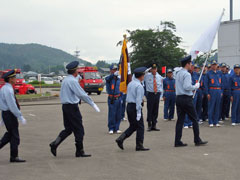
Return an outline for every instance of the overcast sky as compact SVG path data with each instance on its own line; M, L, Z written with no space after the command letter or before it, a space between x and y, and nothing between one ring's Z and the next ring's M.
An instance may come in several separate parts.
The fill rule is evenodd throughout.
M227 9L223 18L224 21L229 19L229 0L84 0L0 0L0 42L9 43L38 43L52 47L58 48L72 54L76 47L81 51L80 57L94 63L100 59L110 60L119 59L121 47L116 47L116 43L122 39L122 35L126 33L126 29L132 30L154 28L159 25L160 21L174 21L177 27L177 34L183 38L182 47L188 50L194 42L200 35L220 14L223 8ZM239 19L240 13L238 9L240 6L240 0L234 0L234 19ZM217 48L216 41L213 47Z

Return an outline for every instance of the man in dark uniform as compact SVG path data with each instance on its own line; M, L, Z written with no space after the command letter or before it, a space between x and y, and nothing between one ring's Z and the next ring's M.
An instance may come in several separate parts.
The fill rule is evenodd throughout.
M147 117L148 127L148 131L159 131L161 130L156 127L158 117L159 107L160 97L163 90L163 80L162 76L158 74L157 69L157 64L155 63L150 67L152 68L150 73L147 73L144 78L144 82L146 87L147 107Z
M192 95L193 97L193 91L198 89L200 87L200 83L197 82L195 85L192 85L192 82L190 73L188 72L191 68L192 64L191 60L191 56L187 56L181 60L182 69L181 69L177 72L176 73L176 96L177 94L176 102L178 119L176 125L175 146L176 147L180 147L187 146L187 144L184 144L181 140L184 121L186 114L187 114L189 118L192 122L193 123L194 141L195 145L198 146L207 144L207 141L202 141L199 135L199 126L197 121L198 119L195 107L194 108L193 100Z
M136 131L137 131L136 138L136 151L146 151L150 150L148 148L144 148L143 144L144 138L144 124L142 110L144 93L144 89L141 83L144 79L144 75L147 68L143 67L139 67L141 68L136 68L134 71L135 76L131 82L129 83L127 91L127 97L126 101L128 102L127 107L127 112L129 124L130 124L128 129L124 132L122 134L119 138L116 139L116 143L118 144L119 148L124 149L123 144L124 140L129 137Z
M75 156L78 157L88 157L92 155L85 154L83 146L84 128L82 124L82 118L78 105L80 100L84 101L90 105L98 112L100 112L100 110L94 102L86 93L80 86L78 81L76 77L77 77L78 73L77 71L79 62L77 61L73 61L66 66L69 75L64 79L61 88L60 99L61 99L63 115L64 125L64 130L60 132L58 136L55 141L54 141L50 144L51 152L55 157L57 154L57 148L60 144L63 141L73 132L75 137L76 147L76 152Z
M20 139L18 127L19 126L18 119L23 123L21 124L26 124L26 121L22 115L18 102L14 93L13 85L15 84L16 80L16 75L15 70L12 70L3 75L3 78L6 84L1 88L0 93L0 109L2 112L2 118L4 123L7 130L7 131L4 135L0 141L0 149L4 147L7 143L10 143L10 162L18 162L16 163L26 162L26 161L19 158L18 155L18 147L20 143Z

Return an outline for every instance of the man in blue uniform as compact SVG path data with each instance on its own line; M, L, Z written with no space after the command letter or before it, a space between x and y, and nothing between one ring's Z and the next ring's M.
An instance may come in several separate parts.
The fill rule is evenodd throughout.
M214 59L212 62L211 69L207 74L205 80L206 93L208 94L208 110L209 126L212 127L215 125L216 127L220 127L219 121L220 113L220 107L222 92L222 78L221 74L217 69L218 64L217 63Z
M134 69L134 73L135 77L133 79L129 84L128 86L127 93L127 98L126 100L128 104L127 105L127 112L129 124L129 128L124 132L122 134L119 138L116 139L116 143L117 143L119 148L123 150L124 149L123 144L124 140L129 137L136 131L137 131L136 138L136 151L146 151L150 150L148 148L144 148L143 144L144 138L144 125L142 109L143 103L144 93L144 89L141 83L144 79L144 75L147 68L143 67L142 67Z
M153 63L151 68L152 68L150 73L147 73L144 78L144 82L146 87L147 103L147 117L148 127L148 131L159 131L161 130L156 127L158 115L159 109L159 103L162 90L163 92L162 83L163 79L161 75L158 74L157 69L157 64Z
M194 142L196 146L199 146L207 144L207 141L202 141L199 135L199 126L197 120L197 114L194 106L192 97L193 95L193 91L199 88L200 87L200 83L196 83L195 85L192 85L191 76L189 72L188 72L191 68L192 64L191 60L191 56L187 56L181 60L182 69L181 69L177 72L176 73L176 96L177 94L176 101L178 119L176 125L175 146L176 147L180 147L187 146L187 144L183 143L181 140L184 121L186 115L186 113L191 121L192 121L193 125L194 138Z
M20 159L18 156L18 147L20 143L20 139L18 127L19 125L18 120L19 120L23 123L21 124L26 124L26 121L22 115L18 102L14 93L13 85L15 84L16 80L16 75L15 70L12 70L4 74L2 78L4 79L5 83L5 85L1 88L0 93L0 109L2 112L2 118L4 123L7 130L7 131L4 135L0 141L0 149L4 147L6 144L10 143L10 162L14 162L19 163L25 162L25 160Z
M226 118L229 118L230 116L229 117L230 111L231 102L229 100L228 103L226 107ZM226 67L226 71L229 76L229 82L230 84L230 78L231 76L229 70L230 72L230 67L228 64ZM231 91L231 87L229 84L230 87L230 91ZM230 94L230 96L231 96L231 95Z
M220 120L223 120L224 121L226 117L227 113L227 107L230 101L230 94L231 94L230 90L230 86L229 79L230 81L230 76L227 71L226 65L227 64L223 63L219 66L221 67L222 77L223 94L221 101L221 109Z
M205 85L204 87L204 83L208 67L206 65L203 71L201 84L200 82L200 89L201 89L203 93L202 106L202 112L200 118L201 116L202 121L206 121L208 118L208 100Z
M231 92L232 110L232 124L233 126L238 125L240 125L240 64L235 64L234 67L235 74L230 78Z
M121 132L119 129L120 124L121 120L121 116L122 106L121 101L122 103L120 89L120 80L118 76L118 72L117 69L118 69L117 65L111 65L110 70L110 75L106 77L106 89L108 96L108 122L109 134L113 134L114 132L118 133L122 133Z
M168 69L167 72L167 76L163 81L163 86L164 92L163 96L164 102L164 120L172 120L174 118L175 102L176 97L175 88L175 79L173 79L173 73L172 69Z
M68 74L68 76L64 79L61 87L60 98L62 105L64 129L58 136L55 141L54 141L50 144L51 152L55 157L57 154L57 148L60 144L62 142L73 132L75 137L76 152L75 155L77 157L89 157L92 155L85 154L83 145L84 129L82 122L82 117L78 106L80 99L84 101L90 105L98 112L100 112L100 110L96 104L94 102L86 93L80 86L76 77L77 77L78 73L77 71L79 63L78 61L74 61L70 63L66 66L66 67Z

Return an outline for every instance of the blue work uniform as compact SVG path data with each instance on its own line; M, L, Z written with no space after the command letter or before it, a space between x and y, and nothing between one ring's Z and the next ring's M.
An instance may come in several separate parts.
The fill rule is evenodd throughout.
M231 92L230 89L231 91L230 84L230 75L227 73L222 73L222 83L223 91L223 95L221 99L221 105L220 110L221 114L220 115L220 119L225 120L225 119L227 116L227 110L228 110L227 106L229 105L230 101Z
M163 90L162 83L163 79L162 76L157 73L154 75L151 73L147 73L144 78L144 82L146 87L147 107L147 119L149 130L151 127L155 128L157 123L159 108L160 97ZM154 78L156 81L156 86L157 88L155 93L154 84Z
M106 77L106 88L108 95L108 127L109 131L113 131L115 132L119 130L120 123L121 121L122 104L120 89L120 79L116 76L113 74L112 74Z
M215 125L219 123L220 111L221 100L222 92L222 76L220 72L219 71L213 72L215 71L211 70L206 74L205 82L206 92L209 96L210 94L210 99L208 103L208 114L209 122L210 126L211 124Z
M237 75L235 74L231 76L230 80L231 92L231 96L233 97L232 108L232 123L236 123L239 124L240 122L240 75Z
M170 120L174 118L175 103L176 99L175 86L175 79L167 77L163 80L163 91L164 89L163 97L165 98L164 105L164 119L168 119Z
M8 83L7 83L1 88L0 93L0 109L2 112L2 118L4 123L7 130L7 131L4 135L0 141L1 141L0 145L0 149L7 144L10 143L10 152L11 158L15 158L18 157L18 147L20 143L20 139L18 127L19 125L18 120L22 115L20 109L20 107L14 94L14 91L12 85Z

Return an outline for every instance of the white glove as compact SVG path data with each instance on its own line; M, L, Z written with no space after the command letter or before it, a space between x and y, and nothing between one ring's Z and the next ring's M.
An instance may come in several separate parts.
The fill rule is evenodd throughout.
M196 83L194 86L196 90L197 89L200 87L200 83Z
M137 117L136 120L139 121L140 121L141 117L141 113L140 113L136 115L138 116Z
M147 73L153 68L151 67L147 69L146 68L145 73Z
M119 71L116 71L114 74L114 76L119 76Z
M100 110L98 106L94 103L92 107L97 111L95 112L100 112Z
M26 119L22 116L20 116L19 119L24 126L27 122Z

